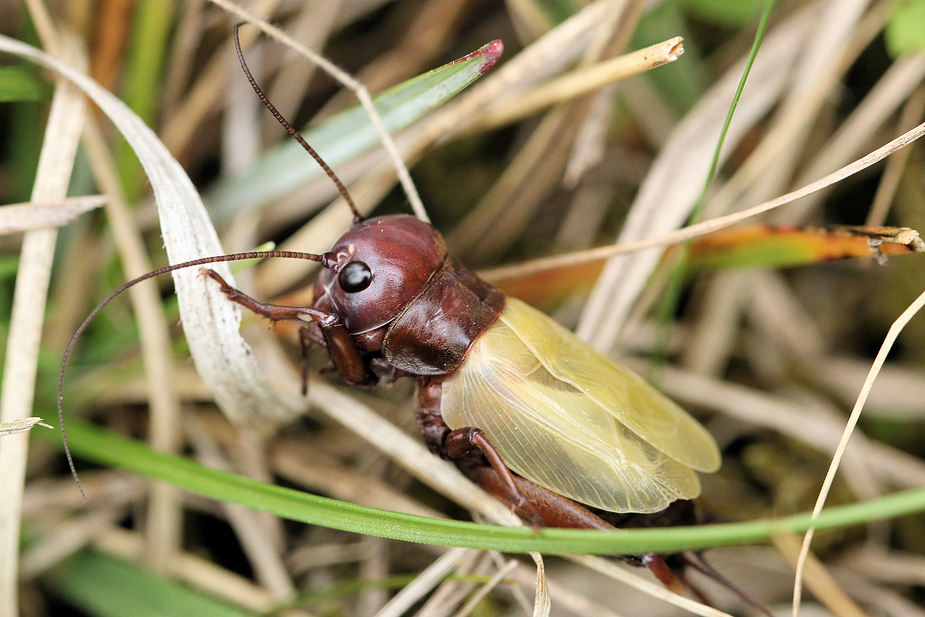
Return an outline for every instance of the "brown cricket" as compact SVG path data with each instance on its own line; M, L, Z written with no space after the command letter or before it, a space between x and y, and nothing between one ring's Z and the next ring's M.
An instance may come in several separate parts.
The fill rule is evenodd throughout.
M94 310L74 336L63 359L59 398L63 368L79 334L110 299L141 280L190 266L265 257L309 259L322 264L310 308L262 303L229 286L213 269L201 272L218 283L228 299L271 320L302 322L303 391L307 383L305 356L309 343L323 347L346 385L374 388L407 376L418 381L418 421L429 450L453 462L473 482L505 502L537 528L544 526L606 530L618 527L689 524L699 522L692 500L701 493L696 471L713 472L720 466L720 451L707 431L681 408L629 370L604 357L548 317L485 282L449 253L442 237L432 226L406 214L364 219L336 175L269 102L250 73L238 43L238 54L243 70L260 99L282 125L317 160L337 186L355 215L351 228L324 254L271 251L221 255L168 266L124 284ZM684 574L691 566L721 583L750 604L768 613L692 552L665 555L620 556L631 564L648 567L667 587L679 593L689 590L703 601L704 597Z

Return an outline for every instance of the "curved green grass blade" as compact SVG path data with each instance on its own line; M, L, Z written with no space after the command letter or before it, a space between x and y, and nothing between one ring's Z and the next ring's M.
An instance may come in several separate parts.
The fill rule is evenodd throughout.
M294 140L286 140L263 155L253 168L246 173L220 180L208 197L213 218L220 222L244 211L258 208L283 196L320 176L323 172ZM488 44L465 57L421 75L392 88L374 98L374 103L381 116L385 128L391 133L398 131L458 93L494 65L500 55L498 41ZM364 109L358 105L341 113L324 123L305 132L303 136L321 155L331 168L342 165L378 143L380 137Z
M664 553L729 545L746 544L767 541L774 532L786 531L800 533L810 527L811 515L806 513L777 520L759 520L742 523L654 529L636 529L607 532L583 530L512 528L430 518L381 510L338 501L283 487L261 483L244 477L208 468L188 459L152 450L145 445L90 425L74 423L68 429L70 446L76 456L170 483L199 495L243 505L288 519L372 536L436 545L453 546L521 553L535 551L550 554L640 554L648 552ZM813 525L818 529L841 527L925 511L925 487L896 493L879 499L825 510Z

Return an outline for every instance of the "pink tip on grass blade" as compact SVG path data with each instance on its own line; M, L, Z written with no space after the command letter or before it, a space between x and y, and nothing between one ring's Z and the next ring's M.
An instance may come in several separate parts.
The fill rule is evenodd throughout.
M504 47L503 41L496 39L486 44L469 54L454 61L449 64L456 64L472 60L481 58L482 62L478 65L480 74L484 74L496 63L503 53Z

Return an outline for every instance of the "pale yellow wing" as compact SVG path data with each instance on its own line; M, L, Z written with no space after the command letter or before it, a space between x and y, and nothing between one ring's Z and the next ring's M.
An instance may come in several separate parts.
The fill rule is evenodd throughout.
M700 471L713 472L720 468L721 456L713 438L694 418L632 371L609 360L543 313L515 298L508 298L507 308L501 318L536 356L546 369L555 376L585 393L640 437L675 460Z
M700 484L688 461L696 460L702 469L715 470L720 459L714 442L699 424L635 375L609 362L545 315L511 298L499 323L475 342L468 358L456 376L444 383L442 411L449 428L481 427L511 469L542 486L586 504L617 512L654 512L665 508L674 499L697 497ZM679 461L672 453L684 449L704 450ZM683 441L690 424L695 428L692 442ZM640 413L657 415L654 420L635 420ZM658 442L660 434L672 442L667 448ZM524 341L529 336L539 336L539 341Z

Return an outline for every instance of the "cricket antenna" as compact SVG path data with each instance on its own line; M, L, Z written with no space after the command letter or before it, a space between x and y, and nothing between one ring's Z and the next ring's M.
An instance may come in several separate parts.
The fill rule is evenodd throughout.
M291 125L274 106L263 92L250 72L244 57L239 38L239 30L244 21L235 25L233 29L233 36L236 50L243 72L257 95L266 108L272 113L274 117L286 130L316 161L336 185L340 193L344 198L354 215L354 224L361 221L365 218L358 210L351 196L344 185L335 173L320 156Z
M116 297L126 290L143 281L177 270L185 268L223 262L229 262L253 259L275 258L298 259L314 261L325 263L325 256L311 253L272 250L274 251L254 251L206 257L162 267L125 283L112 292L93 309L77 329L69 342L62 359L57 382L57 409L59 422L65 453L71 473L85 502L86 495L81 484L70 449L64 425L63 402L63 386L65 369L78 339L97 315Z

